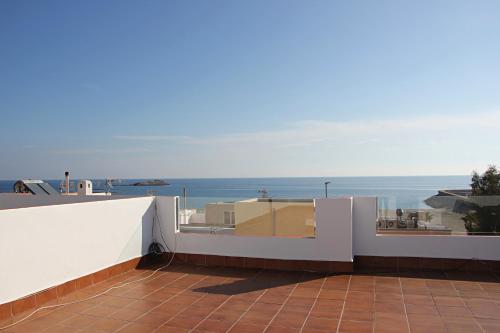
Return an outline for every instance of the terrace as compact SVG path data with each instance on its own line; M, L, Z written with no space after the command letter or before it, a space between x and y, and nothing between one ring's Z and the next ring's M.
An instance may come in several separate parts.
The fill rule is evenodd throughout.
M5 331L8 332L319 332L496 332L500 330L500 284L497 276L486 274L473 274L465 272L425 271L409 271L398 274L327 274L291 271L285 272L257 269L225 267L208 267L177 263L152 275L152 268L132 270L79 290L52 297L48 294L39 294L44 305L83 300L79 303L41 311L31 318ZM92 299L84 300L114 286L126 285ZM16 313L15 319L23 317L22 306L16 305L14 309Z
M294 237L279 234L249 235L182 232L179 220L179 200L175 197L122 197L113 199L93 201L37 203L0 209L0 256L8 274L0 274L0 328L24 320L4 330L8 332L422 332L500 332L499 236L379 234L375 228L378 213L377 198L367 197L317 199L305 205L313 207L314 236ZM151 255L148 247L155 240L176 254ZM41 310L25 320L36 308ZM310 226L309 207L305 211Z

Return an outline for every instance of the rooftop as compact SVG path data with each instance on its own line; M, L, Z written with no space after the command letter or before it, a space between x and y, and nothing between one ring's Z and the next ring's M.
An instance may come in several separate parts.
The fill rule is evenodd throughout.
M500 276L490 273L470 273L459 271L410 271L402 273L326 274L306 272L279 271L221 267L207 267L188 264L176 264L154 272L157 267L151 266L144 269L134 269L86 288L75 291L53 300L51 304L80 300L99 294L113 286L139 280L92 299L43 311L4 332L236 332L443 332L500 332ZM17 315L17 320L25 316L28 312Z
M119 197L109 200L31 202L21 195L14 198L21 206L16 209L0 209L0 259L9 274L0 274L0 329L8 325L7 332L337 332L500 332L500 236L494 234L384 234L377 231L378 201L376 197L347 197L316 199L310 203L250 202L236 205L234 211L218 210L206 215L212 230L226 221L234 222L235 235L217 233L190 233L183 231L179 198L163 196ZM410 212L405 220L414 222L420 215ZM174 252L173 265L164 266ZM242 225L249 228L238 231Z

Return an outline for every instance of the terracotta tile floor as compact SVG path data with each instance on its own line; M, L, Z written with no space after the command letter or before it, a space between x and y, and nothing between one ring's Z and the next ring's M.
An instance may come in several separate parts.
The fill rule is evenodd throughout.
M9 329L4 332L240 332L404 332L500 332L500 283L496 275L470 275L465 273L417 272L401 275L360 274L326 275L304 272L282 272L175 265L157 273L149 279L120 288L94 299L52 310L44 310L33 318ZM67 296L69 300L88 297L104 290L117 283L135 280L150 274L152 270L136 270Z

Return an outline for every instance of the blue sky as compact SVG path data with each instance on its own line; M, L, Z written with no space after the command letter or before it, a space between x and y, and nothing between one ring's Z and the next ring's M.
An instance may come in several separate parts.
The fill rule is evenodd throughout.
M0 1L0 155L0 179L23 178L59 178L68 169L76 177L220 177L468 174L474 169L483 169L489 164L500 164L500 1L209 1Z

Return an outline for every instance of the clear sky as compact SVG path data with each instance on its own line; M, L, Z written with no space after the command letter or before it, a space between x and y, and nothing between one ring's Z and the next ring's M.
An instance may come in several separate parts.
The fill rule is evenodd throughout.
M0 1L0 179L31 178L61 178L66 169L76 177L221 177L469 174L474 169L482 170L489 164L500 164L500 1L316 1L268 0L128 1Z

